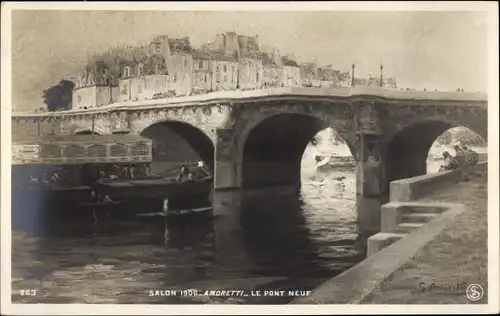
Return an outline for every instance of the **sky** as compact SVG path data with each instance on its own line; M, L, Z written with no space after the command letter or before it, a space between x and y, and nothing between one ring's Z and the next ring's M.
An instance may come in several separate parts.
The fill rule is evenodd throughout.
M384 64L384 76L396 77L399 87L407 87L446 90L464 89L468 91L487 91L487 14L479 12L441 12L421 11L405 12L273 11L251 12L191 11L39 11L17 10L12 12L12 110L25 111L43 107L42 91L60 80L79 73L84 65L87 57L94 52L103 51L118 45L146 45L153 36L164 34L174 37L189 36L194 46L199 46L213 39L217 33L231 31L246 35L258 35L261 48L278 48L282 54L292 54L297 57L299 62L315 61L320 65L331 65L343 71L350 71L352 63L356 63L356 76L380 75L380 63Z

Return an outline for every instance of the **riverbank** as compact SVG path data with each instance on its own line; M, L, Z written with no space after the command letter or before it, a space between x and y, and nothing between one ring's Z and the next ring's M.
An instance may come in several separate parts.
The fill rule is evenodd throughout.
M366 304L457 304L478 303L483 304L487 303L487 293L477 302L470 301L465 294L465 290L469 284L478 284L487 290L487 179L483 177L475 177L469 182L462 182L433 194L419 201L435 201L451 203L460 203L466 206L466 211L458 216L453 225L441 232L438 237L423 248L409 261L389 277L387 281L363 299L360 303Z

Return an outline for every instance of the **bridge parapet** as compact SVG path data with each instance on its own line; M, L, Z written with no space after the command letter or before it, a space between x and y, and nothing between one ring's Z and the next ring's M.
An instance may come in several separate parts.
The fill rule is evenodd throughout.
M479 104L485 106L487 102L487 94L483 93L453 92L423 91L402 91L394 89L355 86L347 88L318 88L290 87L240 91L224 91L212 92L207 94L160 99L136 101L120 102L113 103L97 108L83 109L55 112L33 113L13 112L12 117L30 117L34 118L39 117L48 117L71 116L81 114L90 114L122 110L134 110L147 109L153 107L181 107L210 105L218 103L234 103L255 101L257 103L268 98L278 97L301 98L308 98L369 99L377 98L397 100L446 101L451 101L470 102L475 105Z

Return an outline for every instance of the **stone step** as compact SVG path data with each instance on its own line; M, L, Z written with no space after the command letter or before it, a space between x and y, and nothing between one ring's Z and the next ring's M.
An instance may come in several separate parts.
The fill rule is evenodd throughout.
M410 205L412 206L407 205L409 206L403 206L400 208L402 214L414 213L439 214L445 211L446 209L447 208L436 206L437 207L425 206L418 206Z
M368 257L385 248L389 246L393 243L405 237L408 234L400 233L385 233L381 232L372 236L368 238L367 245L367 257Z
M401 223L426 223L433 219L434 218L440 214L432 213L408 213L406 214L402 214L401 217Z
M401 223L397 225L396 230L397 233L409 233L422 227L425 223Z

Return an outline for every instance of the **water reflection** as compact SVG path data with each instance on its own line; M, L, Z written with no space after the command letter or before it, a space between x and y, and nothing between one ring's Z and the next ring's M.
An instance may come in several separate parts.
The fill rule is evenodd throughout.
M315 274L317 257L317 250L311 242L310 233L303 215L301 211L302 201L295 196L288 197L283 195L273 199L255 200L247 200L242 203L242 228L245 248L253 263L253 272L258 274L265 275L294 277Z
M308 289L337 274L361 260L362 256L354 247L356 236L356 218L354 206L354 174L331 173L310 175L304 182L301 195L271 194L244 198L240 208L231 210L238 213L239 226L229 222L225 227L223 219L212 219L201 214L188 217L167 220L156 218L144 219L129 216L134 210L119 210L113 213L107 226L102 222L95 228L90 214L65 205L50 209L43 215L33 199L16 199L13 204L13 249L12 253L13 299L18 302L91 303L213 303L217 298L184 299L148 296L148 289L183 288ZM42 287L44 295L28 298L19 296L16 289ZM283 300L252 301L248 299L237 303L279 303Z

